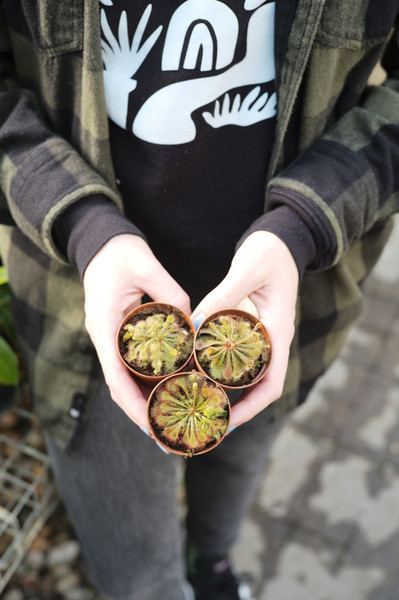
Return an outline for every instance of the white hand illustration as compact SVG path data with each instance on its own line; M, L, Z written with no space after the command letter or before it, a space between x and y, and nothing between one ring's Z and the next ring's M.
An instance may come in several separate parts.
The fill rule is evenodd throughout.
M101 10L101 23L103 34L107 41L102 41L102 56L105 68L104 73L104 82L107 107L109 117L120 127L125 128L128 109L128 102L129 94L137 87L137 81L132 78L138 70L156 42L162 30L161 25L142 43L143 38L153 7L150 3L145 10L136 29L131 45L129 39L128 24L126 11L122 11L118 28L118 39L116 39L110 27L104 10Z
M274 23L275 1L260 6L250 16L247 29L247 44L246 53L242 60L221 73L203 77L174 82L158 90L144 102L134 120L133 132L137 137L150 143L174 145L191 142L195 139L197 131L192 115L194 111L209 104L229 91L241 87L260 84L272 81L275 77L274 54ZM273 115L275 96L270 105L257 107L265 110L261 113L264 120L269 109Z
M240 94L235 95L232 105L230 107L230 95L226 93L221 104L219 100L216 100L213 114L207 111L202 113L203 118L208 124L214 128L218 128L226 125L247 126L251 125L275 116L277 104L277 97L275 91L271 96L266 92L260 95L260 86L255 86L247 95L242 102Z

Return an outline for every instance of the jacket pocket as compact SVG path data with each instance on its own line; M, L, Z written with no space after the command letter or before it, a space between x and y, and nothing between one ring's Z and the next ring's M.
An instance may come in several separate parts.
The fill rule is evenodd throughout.
M327 46L345 48L356 50L363 50L376 45L386 39L395 22L399 9L399 0L356 0L346 1L326 0L318 31L316 35L316 40Z
M9 25L14 29L31 40L36 47L47 52L51 57L67 52L80 51L83 45L83 0L39 0L35 2L28 0L3 0L4 9Z

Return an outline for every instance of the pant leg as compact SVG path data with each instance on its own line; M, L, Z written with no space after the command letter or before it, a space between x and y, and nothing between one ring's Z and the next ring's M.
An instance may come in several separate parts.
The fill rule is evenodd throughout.
M68 452L61 451L47 434L46 439L57 483L77 535L81 543L89 574L93 582L104 595L121 600L185 600L185 577L182 557L181 528L178 515L178 503L176 499L176 482L179 457L164 454L151 439L139 430L112 401L104 384L93 408L92 416L78 445Z
M193 458L187 462L185 475L188 507L186 520L188 537L202 553L218 556L226 555L237 538L241 524L252 502L265 467L273 441L287 419L272 423L271 410L267 408L250 421L231 432L218 447L208 453Z

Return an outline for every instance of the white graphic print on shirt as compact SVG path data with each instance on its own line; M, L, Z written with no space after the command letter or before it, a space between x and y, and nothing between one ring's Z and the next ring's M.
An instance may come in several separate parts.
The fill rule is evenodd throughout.
M275 3L262 0L244 0L244 9L251 12L247 26L245 55L239 60L235 59L237 38L239 33L239 21L231 8L219 0L187 0L176 8L167 24L151 28L152 3L146 6L130 42L127 11L120 12L117 36L111 30L105 10L101 8L102 44L105 92L109 117L121 128L128 129L128 116L130 95L140 86L140 78L137 73L152 52L156 44L163 43L160 71L167 72L192 71L194 77L182 79L160 87L143 100L133 119L132 130L139 139L156 144L173 145L191 142L196 138L197 128L192 116L200 107L209 108L201 113L203 122L215 129L228 125L246 127L273 117L276 113L276 93L261 92L261 84L273 81L275 77L274 60L274 19ZM118 0L101 0L103 5L116 7ZM243 96L236 89L253 85Z

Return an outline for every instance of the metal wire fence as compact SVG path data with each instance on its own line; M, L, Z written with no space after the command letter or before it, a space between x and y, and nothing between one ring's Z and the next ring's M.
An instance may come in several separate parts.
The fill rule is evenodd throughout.
M0 431L0 595L4 589L21 562L27 550L57 505L59 501L53 480L50 471L49 459L43 448L39 425L33 415L27 410L16 407L11 410L18 419L18 435L11 432L4 433Z

